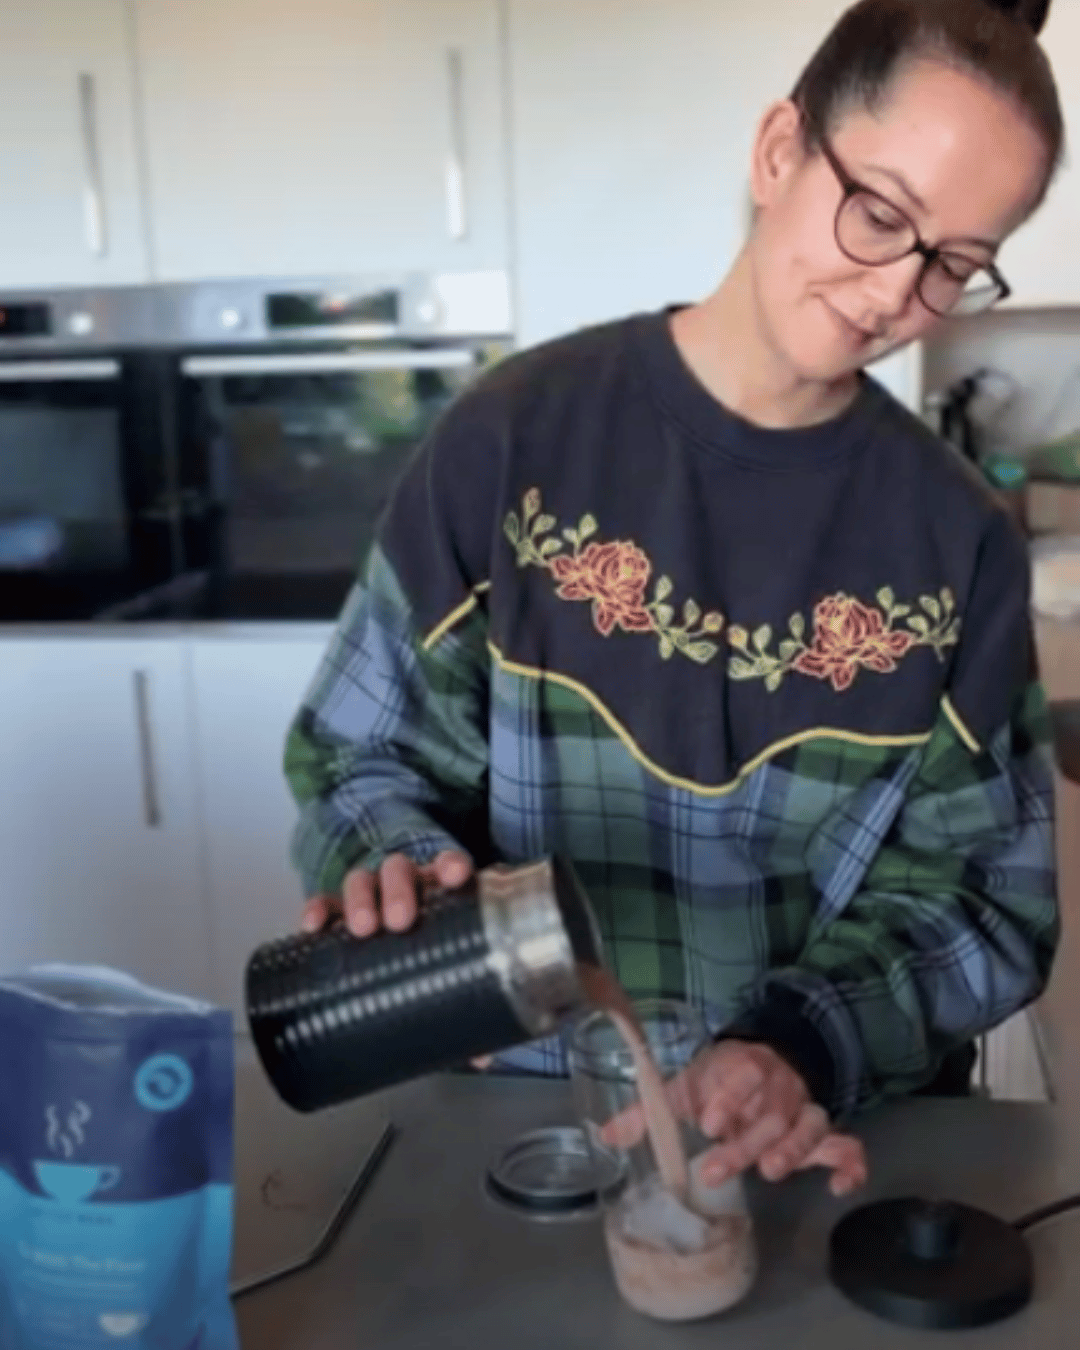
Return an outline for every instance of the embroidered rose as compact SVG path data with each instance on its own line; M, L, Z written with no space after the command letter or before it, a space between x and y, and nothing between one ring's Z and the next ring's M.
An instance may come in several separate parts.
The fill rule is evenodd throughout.
M544 513L540 492L533 487L523 496L521 510L506 513L503 532L514 547L518 568L537 567L549 572L556 584L556 596L563 600L591 602L592 623L601 635L608 638L616 627L627 633L652 633L657 637L660 657L666 661L678 653L701 665L713 660L721 649L712 638L723 630L725 619L718 610L704 612L693 598L684 599L679 620L673 598L674 582L663 574L654 581L651 599L646 595L653 569L648 555L630 539L604 543L594 539L599 525L590 513L582 517L576 527L563 528L559 537L556 517Z
M951 588L943 587L938 594L919 595L917 606L897 603L893 589L885 586L877 592L878 608L841 592L820 600L813 611L813 635L807 643L805 618L797 612L788 619L788 634L781 637L774 653L772 626L764 624L752 632L736 624L728 628L728 640L733 652L728 661L728 675L735 680L762 679L768 692L777 691L788 674L795 672L830 682L837 693L849 689L861 667L880 673L895 672L898 660L916 647L929 647L943 663L946 650L958 643L961 625Z
M641 549L629 541L602 543L591 543L576 556L558 556L552 560L551 571L560 584L556 592L559 598L569 600L592 600L594 622L599 632L606 637L616 624L626 632L650 631L654 623L645 608L645 592L652 565Z
M840 592L819 602L814 611L814 632L812 644L796 657L792 667L801 673L830 681L837 693L846 689L853 683L860 665L883 674L896 670L896 660L904 655L914 643L914 636L908 631L887 629L881 611Z

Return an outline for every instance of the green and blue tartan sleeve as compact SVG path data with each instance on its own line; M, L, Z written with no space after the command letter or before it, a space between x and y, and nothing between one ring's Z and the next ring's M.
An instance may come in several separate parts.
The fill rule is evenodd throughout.
M475 819L485 811L488 758L486 735L487 672L486 619L480 598L474 596L465 616L441 641L425 643L395 572L377 547L346 605L335 636L290 731L285 751L285 772L301 814L293 837L293 857L307 894L338 894L346 872L354 867L376 868L387 854L399 851L423 863L447 848L467 848Z
M865 883L839 915L821 917L796 965L770 972L763 981L759 1003L736 1033L749 1039L756 1030L779 1049L791 1042L794 1062L815 1060L804 1033L808 1022L828 1053L827 1089L817 1091L837 1117L846 1117L886 1096L906 1093L931 1080L945 1053L1008 1017L1038 996L1047 979L1059 932L1054 858L1052 761L1049 751L1049 719L1041 686L1031 683L1018 699L1010 720L979 750L967 744L950 710L945 709L921 758L901 813L866 874Z

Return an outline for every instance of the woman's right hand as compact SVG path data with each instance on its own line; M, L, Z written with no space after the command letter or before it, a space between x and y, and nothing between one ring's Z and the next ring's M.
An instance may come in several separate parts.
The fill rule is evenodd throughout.
M342 916L348 929L357 938L369 937L383 928L395 932L406 931L417 919L420 896L426 891L458 888L470 880L474 870L471 858L459 850L446 850L425 866L417 864L403 854L391 854L382 863L377 873L359 868L347 873L342 888L342 896L316 895L308 901L303 912L301 926L304 932L314 932Z

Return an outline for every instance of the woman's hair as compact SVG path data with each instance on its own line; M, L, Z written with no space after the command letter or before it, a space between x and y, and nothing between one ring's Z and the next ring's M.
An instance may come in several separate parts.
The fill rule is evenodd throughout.
M1064 154L1064 122L1051 67L1037 39L1048 14L1050 0L859 0L837 23L800 76L791 96L802 112L807 147L815 151L844 114L856 108L876 113L886 102L897 76L913 64L927 59L975 74L1012 99L1040 133L1047 150L1047 169L1038 201L1042 200Z

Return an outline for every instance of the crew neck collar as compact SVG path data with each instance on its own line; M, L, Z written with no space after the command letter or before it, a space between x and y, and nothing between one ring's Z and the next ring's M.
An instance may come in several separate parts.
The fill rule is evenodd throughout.
M851 404L831 420L803 427L785 428L764 428L730 411L707 390L687 365L676 343L669 324L675 308L638 316L634 321L635 336L654 394L663 411L705 446L747 467L778 471L810 470L854 454L865 443L870 430L882 412L885 396L877 382L860 374L860 388Z

